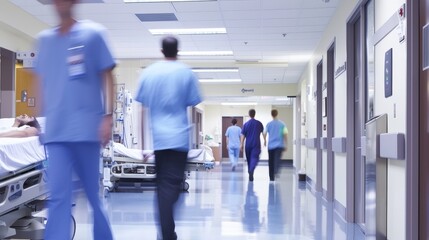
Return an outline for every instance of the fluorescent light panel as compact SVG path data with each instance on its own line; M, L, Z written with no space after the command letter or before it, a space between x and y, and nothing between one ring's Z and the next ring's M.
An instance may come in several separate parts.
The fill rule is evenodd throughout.
M290 99L287 97L280 97L275 99L277 101L287 101Z
M239 79L199 79L199 82L206 83L217 83L234 82L240 82L243 80Z
M239 72L239 69L237 68L195 68L191 70L196 73L212 73L229 72Z
M224 28L189 28L187 29L149 29L149 32L153 35L197 35L216 34L226 34L226 29Z
M214 1L218 1L216 0L122 0L126 3L148 3L165 2L197 2Z
M222 103L221 104L221 105L228 106L244 106L253 105L257 105L257 103L255 102L224 102Z
M231 51L179 51L178 55L181 56L232 56L233 54L233 52Z

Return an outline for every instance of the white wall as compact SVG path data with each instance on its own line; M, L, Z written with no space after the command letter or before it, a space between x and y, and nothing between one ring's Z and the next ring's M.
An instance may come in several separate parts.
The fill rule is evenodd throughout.
M302 81L301 82L301 89L300 93L301 97L301 107L300 105L301 111L301 139L305 139L308 137L307 130L308 121L307 118L307 107L306 109L307 103L307 95L306 90L307 84L308 72L307 72L302 76L304 77ZM307 168L307 158L308 160L307 153L307 148L305 145L301 145L301 157L300 161L301 169L298 169L299 171L304 172L307 174L311 172L311 168L309 171Z
M37 34L44 29L48 28L48 26L18 7L12 3L8 1L1 1L0 14L0 47L2 47L15 52L22 51L28 51L33 50L34 44L34 40ZM24 32L29 32L29 35L22 33Z
M300 87L309 87L311 91L310 95L307 95L306 90L302 88L301 92L305 94L302 100L303 112L307 112L307 124L305 128L303 138L317 138L316 99L312 96L316 88L317 64L323 59L323 85L327 80L327 51L333 42L335 42L334 68L336 69L346 61L346 22L358 0L348 0L346 1L341 1L324 34L314 54L307 67L306 72L303 76L301 82L307 82ZM334 80L334 137L346 137L346 104L347 100L346 91L346 74L344 73ZM335 183L334 198L344 206L346 206L346 159L344 154L336 154L334 161L334 179ZM302 156L306 163L306 171L308 176L314 181L316 180L316 170L317 165L316 158L316 150L309 149ZM326 151L323 151L322 158L322 185L323 189L327 190L327 158ZM322 130L322 136L326 136L327 132ZM323 118L321 123L326 124L326 118ZM322 94L326 97L326 89Z
M288 140L293 142L293 165L296 170L299 171L301 170L301 145L300 141L301 137L301 103L300 105L301 100L301 96L299 95L293 102L293 117L294 123L293 121L294 126L293 130L294 130L293 134L291 134L292 138L288 137L290 138L290 140Z
M406 44L398 42L397 30L394 30L379 43L375 47L375 116L387 112L389 132L405 132L406 126L406 94ZM307 112L307 124L303 130L302 138L310 138L315 137L315 130L316 124L314 103L311 96L306 97L306 88L309 84L315 90L316 64L323 58L323 72L324 82L326 82L327 59L326 52L331 44L335 40L336 47L335 52L335 70L346 61L346 23L354 8L359 1L355 0L341 1L336 13L333 17L314 55L301 79L302 107L302 112ZM388 239L405 239L405 161L389 160L388 171ZM335 113L334 122L334 137L346 137L346 110L347 91L346 74L344 73L334 80L334 109ZM346 154L335 154L334 166L335 198L338 202L345 206L347 193L346 184ZM394 14L405 1L401 0L375 0L375 6L376 14L375 23L378 30ZM393 96L389 98L384 98L384 54L389 48L393 48ZM310 152L306 155L307 150L303 150L302 161L306 163L307 174L315 180L314 170L316 167L315 156ZM326 189L326 154L324 151L322 168L323 188ZM326 124L326 118L321 121ZM396 117L393 113L396 108ZM327 132L323 131L323 137Z
M14 52L23 51L28 51L33 49L34 41L34 40L28 37L10 29L9 26L0 23L0 47L2 47L9 50Z

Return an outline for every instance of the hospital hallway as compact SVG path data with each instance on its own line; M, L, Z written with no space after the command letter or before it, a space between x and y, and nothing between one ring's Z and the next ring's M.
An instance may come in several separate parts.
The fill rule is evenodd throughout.
M187 181L190 186L189 191L182 194L177 204L176 223L176 231L180 240L230 240L234 239L307 240L313 239L358 240L365 238L357 225L345 222L333 209L332 204L323 200L320 194L311 192L304 182L299 182L293 167L283 166L280 173L280 177L273 183L269 182L267 162L261 161L255 172L255 179L253 183L248 181L247 169L241 163L236 171L232 172L229 163L224 163L209 171L192 172ZM157 212L154 208L155 190L150 187L146 189L120 192L112 192L107 198L103 198L103 203L110 219L115 239L120 240L157 239L157 230L154 216ZM92 240L92 230L90 209L83 192L76 192L74 212L77 223L75 240Z

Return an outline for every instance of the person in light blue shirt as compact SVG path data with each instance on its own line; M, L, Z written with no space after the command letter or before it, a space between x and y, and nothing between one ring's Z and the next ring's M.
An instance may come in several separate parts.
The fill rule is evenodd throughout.
M268 123L263 134L264 140L264 146L267 146L266 141L266 137L268 133L269 139L268 143L269 163L269 175L270 181L274 181L277 174L279 170L280 164L281 155L283 151L287 150L287 137L288 131L286 125L281 121L277 119L278 113L277 109L272 109L271 113L273 120Z
M237 126L236 127L237 122L238 121L234 118L231 123L232 123L232 126L228 127L225 134L226 138L227 147L229 155L230 160L232 165L232 171L235 171L238 161L241 144L240 138L241 134L241 128Z
M110 140L112 131L113 91L113 70L115 63L105 41L103 28L94 22L86 21L76 21L73 17L73 8L79 0L53 0L53 4L60 21L57 27L43 31L38 38L36 55L35 72L40 84L42 96L41 103L46 122L45 133L41 139L47 147L48 157L48 166L47 170L49 191L48 212L48 218L44 240L69 240L71 235L71 220L72 194L73 187L72 176L73 171L78 175L93 211L93 240L113 240L109 222L101 207L99 199L99 163L100 145L104 145Z
M196 105L202 101L199 88L198 81L190 68L183 64L177 61L178 45L178 41L175 37L169 36L162 39L162 52L165 56L165 60L152 64L144 70L140 78L140 84L135 100L141 103L143 107L142 119L144 120L146 109L150 117L157 176L156 180L157 190L157 199L161 232L163 240L174 240L178 238L175 232L174 211L174 205L179 196L189 148L191 124L189 122L187 108Z

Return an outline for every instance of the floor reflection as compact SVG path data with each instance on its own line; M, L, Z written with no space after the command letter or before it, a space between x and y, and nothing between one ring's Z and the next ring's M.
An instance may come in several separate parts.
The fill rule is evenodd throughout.
M245 199L243 219L243 224L244 230L250 233L259 232L262 223L260 219L258 196L256 194L255 195L253 182L248 182L247 187L246 197Z
M346 223L334 210L333 204L324 200L320 193L315 193L309 190L308 185L298 182L293 168L282 168L279 178L274 183L268 181L268 167L262 162L255 172L255 182L248 182L246 164L240 164L236 171L232 172L229 163L218 165L211 171L192 172L188 179L190 186L189 191L181 195L176 207L176 230L180 239L193 240L233 240L237 239L304 240L314 239L327 240L362 240L366 238L355 224ZM141 190L124 192L112 192L108 198L102 199L112 226L113 232L116 240L150 239L156 239L157 233L155 195L154 187ZM91 210L82 191L77 191L74 212L77 221L76 240L83 240L92 239Z

